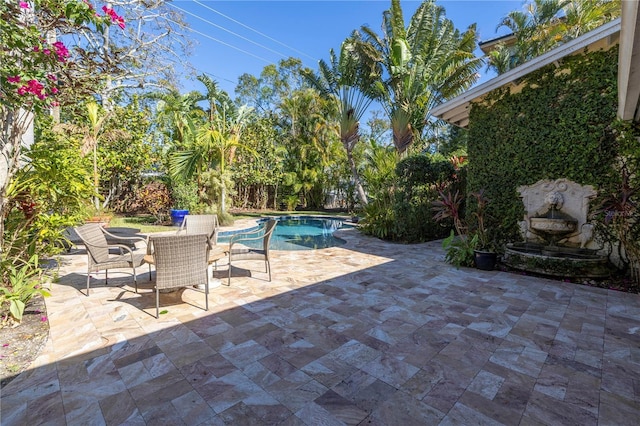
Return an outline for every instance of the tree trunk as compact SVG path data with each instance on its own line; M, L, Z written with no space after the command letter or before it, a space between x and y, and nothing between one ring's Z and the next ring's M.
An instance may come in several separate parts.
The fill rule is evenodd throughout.
M0 128L1 132L0 139L0 254L3 250L4 221L9 207L8 203L7 192L14 176L20 167L20 158L23 145L28 146L33 142L31 134L31 140L26 140L33 122L34 116L32 112L21 109L17 110L11 110L5 107L0 107Z
M351 170L358 196L362 205L365 206L368 204L368 200L360 179L352 152L350 149L347 149L347 154L348 160Z
M220 208L222 213L224 214L226 211L226 186L223 181L221 188L221 193Z

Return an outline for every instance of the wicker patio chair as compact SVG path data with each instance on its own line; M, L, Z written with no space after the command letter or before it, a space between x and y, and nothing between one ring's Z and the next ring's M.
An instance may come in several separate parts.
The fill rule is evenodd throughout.
M242 233L238 233L231 236L229 241L228 258L228 285L230 285L232 264L233 261L256 260L261 260L265 262L266 270L269 275L269 281L271 281L271 273L269 253L269 246L272 235L277 223L275 219L269 219L262 228L253 231ZM243 243L253 240L262 240L262 248L258 249L249 247Z
M74 230L82 242L86 249L88 259L87 282L87 296L89 295L91 272L105 270L105 284L108 284L108 270L119 268L132 268L136 294L137 292L137 286L136 267L143 263L144 253L134 253L129 245L121 244L109 244L106 237L115 238L123 242L129 242L132 244L139 241L146 242L143 237L124 237L112 235L99 224L95 223L88 223L81 226L75 227ZM120 250L120 255L115 255L110 254L110 248L116 248ZM151 269L149 266L149 275L151 280Z
M208 236L212 245L217 244L217 237L219 226L218 217L214 214L209 215L186 215L177 234L184 232L187 234L204 234Z
M209 254L209 244L207 235L203 234L193 235L150 236L149 243L152 248L156 273L156 318L159 318L159 298L160 290L181 287L192 288L199 285L204 285L205 295L205 310L208 310L208 297L209 289L207 269Z

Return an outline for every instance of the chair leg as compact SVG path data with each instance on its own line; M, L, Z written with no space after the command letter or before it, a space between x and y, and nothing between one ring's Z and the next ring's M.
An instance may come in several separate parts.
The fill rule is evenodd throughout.
M209 278L207 273L207 280L205 284L205 310L208 311L209 309L208 299L209 289L209 282L208 284Z
M232 265L231 262L231 256L229 253L228 270L228 281L227 286L230 286L231 272Z
M105 285L108 285L108 270L105 270Z
M138 292L137 281L137 277L136 272L135 265L132 267L133 269L134 283L136 295Z
M159 290L157 286L156 287L156 319L160 318L159 317Z
M87 292L86 294L87 298L89 295L90 282L91 274L91 273L88 269L87 276L86 288Z
M151 272L151 264L149 264L149 281L153 280L152 279Z
M269 282L271 282L271 274L270 263L268 259L266 261L266 268L269 275Z

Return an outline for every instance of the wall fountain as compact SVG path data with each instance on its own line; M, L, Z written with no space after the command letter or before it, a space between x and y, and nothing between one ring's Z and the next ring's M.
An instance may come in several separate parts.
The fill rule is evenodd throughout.
M502 262L511 268L560 277L593 278L609 276L611 271L607 257L598 254L598 248L593 240L594 225L588 222L589 201L597 194L591 185L581 185L565 179L539 181L533 185L517 187L525 207L525 218L519 223L523 242L507 244Z

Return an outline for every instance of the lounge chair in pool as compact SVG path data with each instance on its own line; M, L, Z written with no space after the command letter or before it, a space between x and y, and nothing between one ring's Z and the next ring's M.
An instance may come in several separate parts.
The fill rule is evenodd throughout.
M209 286L208 282L209 238L204 234L189 235L149 236L149 244L152 249L153 262L156 270L155 294L156 298L156 318L159 318L159 298L160 290L183 287L188 288L204 285L205 301L205 310L208 310L208 300Z
M269 219L265 224L263 228L253 231L235 234L230 237L228 253L228 285L230 285L232 265L233 261L258 260L265 261L266 271L269 275L269 281L271 281L271 273L269 251L269 246L272 235L277 223L275 219ZM254 240L262 240L261 248L252 248L244 244L244 243Z
M105 271L105 283L108 284L108 270L120 268L132 268L136 294L137 288L136 267L142 265L145 252L134 253L131 247L136 242L141 241L146 242L145 238L141 237L129 237L112 235L107 231L98 223L88 223L81 226L75 227L74 230L82 242L86 249L88 258L87 281L87 291L86 295L89 296L91 272ZM107 237L111 239L116 239L123 244L108 244ZM110 248L117 248L121 254L114 255L110 254ZM151 270L149 266L149 277L151 280Z

